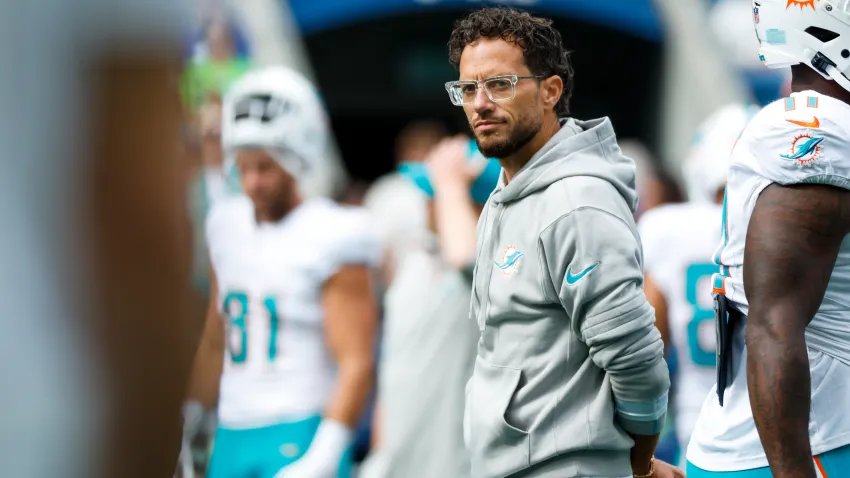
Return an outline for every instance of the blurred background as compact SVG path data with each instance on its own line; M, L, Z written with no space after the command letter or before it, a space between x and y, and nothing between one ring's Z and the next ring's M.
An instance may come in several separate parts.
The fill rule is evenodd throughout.
M228 83L249 66L282 63L298 68L318 84L332 121L336 159L315 192L357 201L369 184L394 169L398 156L395 140L404 127L417 120L437 121L450 133L468 131L462 110L450 104L442 85L458 76L447 60L446 43L454 21L464 13L483 5L517 6L553 19L572 55L577 75L571 114L582 119L610 116L620 139L629 139L658 173L666 172L678 180L678 165L699 122L720 105L749 100L765 104L781 96L786 82L783 73L765 69L758 60L757 41L753 33L749 0L490 0L243 0L236 2L204 0L200 8L202 30L196 33L191 52L187 92L194 108L203 108L205 102L215 101Z

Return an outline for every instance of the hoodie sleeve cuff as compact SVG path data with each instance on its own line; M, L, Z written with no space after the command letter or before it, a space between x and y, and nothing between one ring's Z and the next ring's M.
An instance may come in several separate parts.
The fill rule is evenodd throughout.
M660 433L665 424L668 398L668 393L666 392L656 400L641 402L621 401L617 401L616 408L620 425L627 431L636 435L654 435Z
M651 421L637 421L625 418L620 414L618 422L622 428L633 435L651 436L660 434L663 429L666 422L666 412L662 416L655 420Z

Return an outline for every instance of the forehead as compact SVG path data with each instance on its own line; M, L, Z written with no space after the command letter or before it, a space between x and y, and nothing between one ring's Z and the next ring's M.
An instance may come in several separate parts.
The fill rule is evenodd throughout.
M526 75L530 73L526 65L522 49L519 45L499 38L481 38L465 47L461 56L459 68L461 79L479 79L497 75L511 74Z

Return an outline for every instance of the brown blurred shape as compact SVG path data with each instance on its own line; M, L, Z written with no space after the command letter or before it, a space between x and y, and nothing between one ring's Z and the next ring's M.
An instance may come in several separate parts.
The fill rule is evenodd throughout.
M179 92L172 79L180 66L178 58L162 52L109 56L92 68L89 87L94 99L91 129L92 158L86 207L94 275L95 309L100 312L88 323L101 345L98 361L104 368L108 401L108 432L99 477L151 478L170 477L175 470L181 443L181 405L186 391L190 367L199 340L205 309L204 299L191 288L192 230L186 205L188 172L186 153L193 149L186 142Z
M398 135L396 139L395 150L396 165L403 162L422 162L430 150L441 140L448 135L448 132L443 124L436 121L426 120L422 120L408 124Z

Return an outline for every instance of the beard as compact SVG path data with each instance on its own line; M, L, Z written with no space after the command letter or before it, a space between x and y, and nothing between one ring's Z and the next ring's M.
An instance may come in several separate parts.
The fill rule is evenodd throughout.
M534 118L520 118L517 122L514 127L509 129L507 133L507 137L499 137L495 135L484 135L480 136L473 131L478 148L485 157L490 158L502 159L511 156L528 144L540 131L542 127L542 117Z

